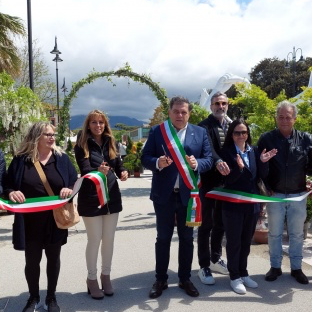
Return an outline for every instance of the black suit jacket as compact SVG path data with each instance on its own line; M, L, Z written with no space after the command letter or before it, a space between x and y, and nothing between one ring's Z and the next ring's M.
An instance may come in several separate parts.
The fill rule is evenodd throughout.
M221 156L224 161L226 161L230 169L230 174L225 177L225 181L224 186L227 189L235 190L255 194L259 194L259 189L257 183L259 178L264 179L268 173L268 163L262 163L260 159L260 154L257 148L253 146L249 154L249 168L244 161L245 166L243 170L241 171L237 163L237 153L234 143L228 147L224 147L221 151ZM235 208L246 209L252 209L252 205L255 212L259 211L261 205L257 204L240 204L228 202L224 202L222 207L225 209L231 209Z
M170 157L170 154L160 130L160 125L151 128L148 139L144 147L141 158L143 166L148 169L153 171L152 187L151 192L150 199L160 204L166 204L173 190L177 177L179 173L176 165L173 163L169 166L161 170L156 169L156 162L159 157L164 155L162 144L164 147L167 153ZM200 173L208 170L212 167L213 163L210 146L206 132L203 128L190 124L188 124L185 137L184 145L184 149L187 155L194 155L198 163L197 171ZM190 196L190 192L180 175L180 194L183 205L187 205Z

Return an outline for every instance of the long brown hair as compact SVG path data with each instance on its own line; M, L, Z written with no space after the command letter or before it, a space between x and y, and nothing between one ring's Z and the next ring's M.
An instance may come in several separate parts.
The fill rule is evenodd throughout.
M89 158L89 151L87 141L90 136L92 136L91 132L89 128L89 124L92 118L96 116L102 118L104 122L104 131L102 135L102 138L107 137L109 137L109 155L110 159L114 159L117 155L115 140L113 136L112 131L109 124L108 119L104 112L101 111L96 109L90 112L89 113L86 118L83 125L81 134L79 138L78 137L77 145L82 148L83 148L85 154L85 158Z

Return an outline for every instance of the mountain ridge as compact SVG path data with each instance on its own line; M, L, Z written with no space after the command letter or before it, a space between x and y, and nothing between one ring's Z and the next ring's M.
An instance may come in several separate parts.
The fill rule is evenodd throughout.
M109 122L111 128L114 128L116 124L120 123L124 124L128 126L139 126L139 127L146 123L146 122L143 121L138 119L125 116L109 116L108 114ZM73 130L80 128L82 128L83 124L84 121L87 115L86 115L80 114L82 115L75 115L71 117L70 122L70 129Z

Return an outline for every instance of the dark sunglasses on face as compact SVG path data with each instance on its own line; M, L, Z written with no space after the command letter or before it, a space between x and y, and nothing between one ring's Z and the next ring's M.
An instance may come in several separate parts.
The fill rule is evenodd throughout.
M241 135L245 136L249 133L246 131L234 131L233 134L235 136L240 136Z
M221 106L225 106L229 104L226 102L215 102L214 105Z

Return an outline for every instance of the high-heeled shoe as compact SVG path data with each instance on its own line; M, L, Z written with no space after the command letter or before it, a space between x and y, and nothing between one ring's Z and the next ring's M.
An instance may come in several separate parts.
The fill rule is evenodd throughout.
M104 294L102 290L99 287L98 281L96 280L91 280L87 278L86 282L87 284L88 295L89 293L93 299L99 300L104 298Z
M110 277L110 275L105 275L101 274L100 279L101 279L102 289L103 290L105 295L107 296L111 296L115 293L114 292L111 282Z

